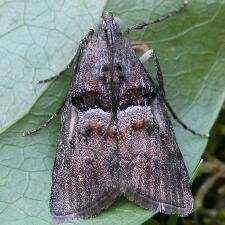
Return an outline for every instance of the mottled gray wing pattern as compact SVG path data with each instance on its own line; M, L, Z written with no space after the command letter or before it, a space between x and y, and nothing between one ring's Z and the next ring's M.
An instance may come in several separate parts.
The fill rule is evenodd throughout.
M50 202L51 213L56 221L63 221L80 218L87 218L93 216L102 209L110 205L115 197L119 194L118 183L118 162L115 132L114 128L107 129L111 121L111 114L100 109L90 109L79 113L72 104L67 101L62 116L61 128L60 132L56 158L53 171L52 188Z
M126 110L119 112L118 117L119 144L120 172L120 189L128 199L135 202L142 207L170 214L172 213L184 216L191 212L193 201L189 186L189 176L186 168L173 131L172 126L167 114L165 104L156 96L148 106L129 106Z

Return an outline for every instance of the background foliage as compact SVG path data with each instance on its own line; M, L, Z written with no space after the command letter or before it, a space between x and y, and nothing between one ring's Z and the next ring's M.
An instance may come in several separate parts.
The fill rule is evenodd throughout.
M55 111L65 95L68 88L71 76L71 71L67 70L64 76L50 83L39 86L36 82L60 72L66 67L74 55L79 41L98 20L103 10L108 9L121 19L123 28L135 23L145 21L151 21L172 11L181 5L182 1L175 0L169 1L118 1L80 1L76 0L54 1L49 0L43 1L30 0L12 1L2 0L0 4L0 92L1 99L0 112L0 220L2 225L53 224L49 214L48 204L51 181L51 171L55 154L59 124L59 119L55 120L49 127L32 136L24 138L21 135L22 131L38 126L44 121ZM225 29L224 25L225 15L225 0L192 0L183 12L176 16L139 32L132 33L129 38L137 43L141 43L144 49L152 47L157 50L165 78L165 86L167 98L181 119L194 129L204 133L208 132L216 118L224 100L225 74L224 66L225 58ZM81 224L140 224L152 217L154 213L140 208L120 197L112 206L93 219L75 222ZM192 174L198 164L206 144L207 140L192 135L174 123L177 138L190 174ZM145 66L154 74L151 64Z

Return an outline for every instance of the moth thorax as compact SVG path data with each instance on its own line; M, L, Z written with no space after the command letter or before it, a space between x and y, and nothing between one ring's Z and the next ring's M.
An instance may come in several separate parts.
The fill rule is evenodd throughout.
M118 19L114 19L113 14L111 12L105 11L104 13L103 11L102 18L102 19L98 26L98 28L102 30L106 30L110 28L110 29L114 29L115 30L119 28L119 26Z

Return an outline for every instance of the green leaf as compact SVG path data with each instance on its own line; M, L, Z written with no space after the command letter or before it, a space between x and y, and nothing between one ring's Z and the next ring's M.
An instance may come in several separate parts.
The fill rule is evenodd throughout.
M191 178L190 177L190 182L188 183L192 184L195 179L197 178L200 173L203 163L203 159L201 159L193 172Z
M171 215L169 216L168 225L176 225L177 224L178 216L176 215Z
M71 60L76 50L78 42L89 30L98 19L105 7L121 18L123 27L139 22L152 20L166 14L179 6L182 1L127 1L114 0L105 5L106 1L80 1L76 0L56 1L8 1L0 2L0 77L0 93L1 99L0 112L0 220L2 225L52 224L48 205L51 181L51 172L56 148L59 125L59 117L49 127L32 136L22 137L21 133L25 130L39 126L55 111L64 97L69 86L71 71L67 70L64 76L51 83L40 85L35 82L47 78L63 70ZM207 133L215 121L225 96L225 72L224 68L225 56L225 29L224 25L225 15L225 1L217 0L192 0L184 11L162 23L156 24L142 31L131 34L129 38L145 41L149 47L156 49L164 75L166 95L174 110L184 122L197 131ZM95 219L76 221L77 224L140 224L153 216L154 213L139 207L123 198L119 198L110 208L100 213ZM207 140L191 134L174 122L177 139L190 174L191 175L198 164L206 144ZM150 69L149 65L145 66Z

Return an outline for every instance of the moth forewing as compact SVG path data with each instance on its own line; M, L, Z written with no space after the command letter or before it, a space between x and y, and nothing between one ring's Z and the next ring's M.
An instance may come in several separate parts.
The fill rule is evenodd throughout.
M188 183L188 174L174 134L170 120L167 114L166 107L157 85L152 81L127 40L120 31L111 13L105 12L102 18L102 28L93 33L88 44L83 50L83 54L73 79L73 83L69 92L63 112L56 159L53 171L53 176L51 200L51 211L55 218L88 218L93 216L104 208L108 207L117 196L122 194L142 207L167 213L174 213L184 216L191 212L193 200Z

